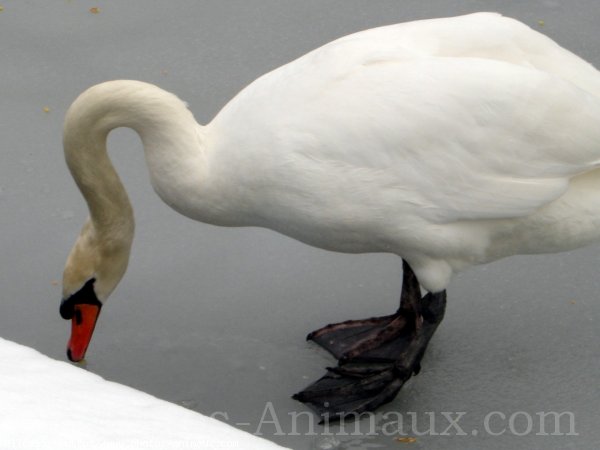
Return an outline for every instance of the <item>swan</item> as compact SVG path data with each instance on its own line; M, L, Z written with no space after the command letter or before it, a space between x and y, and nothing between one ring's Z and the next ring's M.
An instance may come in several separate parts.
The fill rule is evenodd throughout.
M520 22L494 13L477 13L458 17L424 20L371 29L337 39L257 79L238 94L206 126L199 125L183 100L151 84L126 80L109 81L89 88L74 101L65 116L63 141L67 165L88 206L89 216L67 259L63 278L62 317L71 320L71 335L67 348L68 359L78 361L84 357L101 309L126 270L134 233L134 216L128 197L106 152L107 134L116 127L132 127L142 140L152 185L161 199L179 213L199 221L224 226L257 226L269 228L315 247L345 253L384 252L397 254L404 267L399 309L391 315L328 325L308 335L340 361L320 379L295 396L323 416L369 411L394 398L406 380L419 371L422 356L445 311L447 285L455 272L512 255L561 252L600 240L600 75L593 66Z

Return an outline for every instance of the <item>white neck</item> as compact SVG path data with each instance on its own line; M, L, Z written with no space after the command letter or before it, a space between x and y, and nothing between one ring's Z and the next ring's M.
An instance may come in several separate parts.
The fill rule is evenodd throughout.
M66 161L76 182L88 204L92 221L100 232L120 223L133 220L130 204L125 191L108 157L106 149L106 137L111 130L120 127L129 127L136 131L141 137L153 187L162 199L177 211L189 216L195 216L193 199L186 195L188 191L197 193L206 169L204 161L203 131L183 102L173 95L153 85L136 81L112 81L91 87L75 101L67 113L64 130L64 145Z

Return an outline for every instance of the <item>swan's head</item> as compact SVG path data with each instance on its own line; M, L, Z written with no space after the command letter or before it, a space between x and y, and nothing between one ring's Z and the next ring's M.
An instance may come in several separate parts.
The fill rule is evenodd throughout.
M60 308L60 313L63 318L72 322L71 335L67 347L67 356L72 361L81 361L84 357L90 341L103 304L118 284L125 272L127 267L133 235L132 227L124 227L120 230L114 230L109 236L98 233L92 223L88 221L83 228L67 260L63 276L63 297Z

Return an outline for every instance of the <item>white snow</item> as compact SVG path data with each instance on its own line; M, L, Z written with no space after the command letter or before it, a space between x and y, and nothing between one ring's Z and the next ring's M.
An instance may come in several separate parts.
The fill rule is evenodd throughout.
M0 338L0 450L58 450L83 449L87 450L156 449L166 450L177 449L278 449L282 448L272 443L213 419L123 385L107 381L98 376L64 362L53 360L30 348Z

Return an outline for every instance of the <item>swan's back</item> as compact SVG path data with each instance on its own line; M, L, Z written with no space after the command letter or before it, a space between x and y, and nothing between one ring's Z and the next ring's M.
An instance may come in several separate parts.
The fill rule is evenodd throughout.
M350 47L356 51L356 58L366 63L392 59L428 57L480 58L502 61L526 67L534 68L557 75L592 93L600 96L600 82L595 68L584 60L563 48L549 38L518 21L495 13L476 13L468 15L450 18L423 20L377 28L345 37L316 50L314 54L321 54L323 58L332 58L331 53L339 52L344 55ZM362 46L357 45L358 40L363 42ZM380 49L373 53L373 48Z
M512 224L534 216L568 193L573 179L600 166L600 77L593 66L517 21L486 12L461 17L413 22L369 30L338 39L254 81L227 105L209 125L219 141L210 163L216 180L235 180L234 185L221 184L218 191L232 193L231 211L242 211L232 223L267 226L314 245L340 251L393 251L409 259L425 286L438 288L447 282L452 269L439 269L439 262L453 268L502 257L511 252L552 251L530 238L525 249L521 241L493 251L495 236L505 236ZM552 241L555 237L546 235L542 242Z
M469 15L447 18L422 20L379 27L352 34L333 41L261 77L241 92L241 96L251 96L256 89L260 92L267 87L272 91L279 83L288 90L290 85L300 87L311 79L309 75L316 67L319 71L320 78L333 80L346 76L360 66L393 62L410 61L430 57L479 58L506 62L524 67L533 68L556 75L595 95L600 96L600 82L595 68L583 59L563 48L549 38L518 21L495 13L475 13Z

